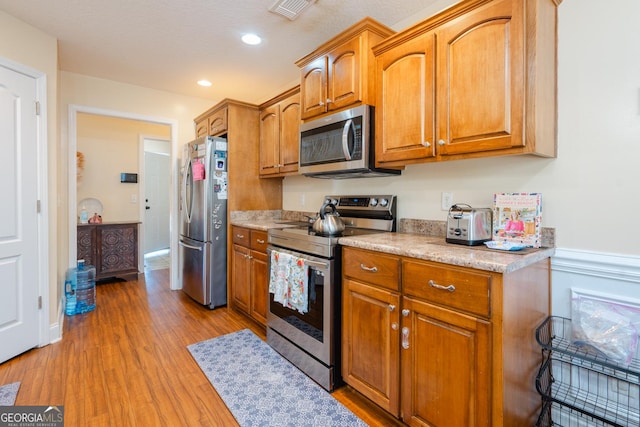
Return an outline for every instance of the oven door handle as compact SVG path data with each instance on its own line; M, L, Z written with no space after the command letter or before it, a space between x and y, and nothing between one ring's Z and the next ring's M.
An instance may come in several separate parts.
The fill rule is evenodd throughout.
M298 258L302 259L307 266L313 267L325 270L329 269L330 266L329 263L314 261L307 258L302 254L296 252L288 251L279 251L278 249L268 248L267 251L269 258L271 257L271 252L275 250L284 253L294 256L298 257Z
M314 261L303 258L305 264L309 266L318 268L323 269L325 270L329 268L329 264Z

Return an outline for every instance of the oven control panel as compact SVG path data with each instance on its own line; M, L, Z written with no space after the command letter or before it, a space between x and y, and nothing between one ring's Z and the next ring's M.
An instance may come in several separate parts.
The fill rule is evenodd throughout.
M346 209L349 210L372 211L391 211L395 206L395 202L396 196L392 195L370 195L368 196L326 196L324 200L335 205L338 211Z

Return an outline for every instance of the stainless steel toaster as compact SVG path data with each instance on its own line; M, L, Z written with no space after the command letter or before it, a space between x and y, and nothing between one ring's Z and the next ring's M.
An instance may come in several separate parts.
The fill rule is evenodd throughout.
M466 204L456 204L451 206L448 212L446 235L446 242L471 246L481 244L492 239L492 210L489 208L473 208Z

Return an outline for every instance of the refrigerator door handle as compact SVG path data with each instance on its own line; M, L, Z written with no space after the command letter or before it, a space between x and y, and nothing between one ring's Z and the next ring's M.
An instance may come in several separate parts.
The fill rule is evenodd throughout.
M182 196L183 206L186 216L186 222L189 223L191 222L192 210L192 202L193 194L187 195L187 189L192 190L193 183L192 182L192 161L193 160L189 159L186 165L184 172L183 186L182 190L183 198Z
M202 247L195 246L189 245L181 241L179 241L179 245L187 248L196 250L201 251L202 251Z

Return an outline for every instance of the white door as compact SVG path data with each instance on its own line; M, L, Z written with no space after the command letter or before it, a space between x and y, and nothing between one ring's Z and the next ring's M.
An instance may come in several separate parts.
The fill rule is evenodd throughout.
M145 201L144 234L144 252L147 253L169 248L170 242L170 225L169 216L170 208L169 204L170 188L170 172L171 168L169 155L145 151L144 181Z
M38 309L38 252L37 181L38 177L37 158L36 80L0 65L0 183L0 270L0 363L38 345Z

